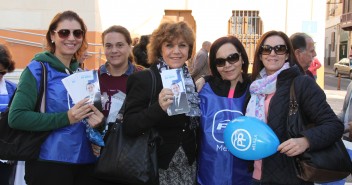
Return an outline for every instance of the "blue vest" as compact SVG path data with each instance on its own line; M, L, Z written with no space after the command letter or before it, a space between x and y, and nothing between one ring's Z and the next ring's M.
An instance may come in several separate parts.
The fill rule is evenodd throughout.
M4 112L7 109L8 105L8 104L10 100L13 95L16 88L16 84L11 82L7 80L5 80L5 83L8 94L0 94L0 112Z
M41 147L41 150L39 158L42 160L56 161L79 164L95 163L96 159L92 152L91 144L86 135L85 131L86 127L84 123L80 122L68 126L53 130ZM69 96L61 80L70 74L59 72L53 68L48 63L44 63L47 69L46 112L50 113L67 112L73 105L72 99ZM31 72L36 79L38 92L39 92L39 87L42 69L40 63L34 61L29 64L28 67Z
M232 155L225 146L223 138L223 134L228 122L239 116L243 115L243 109L246 96L246 92L241 98L230 98L217 96L212 90L209 84L206 83L199 94L201 100L200 107L202 112L200 128L200 147L198 159L198 169L197 180L200 185L239 185L250 184L252 178L252 174L248 172L249 161L242 160Z

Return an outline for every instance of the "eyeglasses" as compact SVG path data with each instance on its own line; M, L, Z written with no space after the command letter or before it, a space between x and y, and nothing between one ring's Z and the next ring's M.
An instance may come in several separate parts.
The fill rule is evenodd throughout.
M234 54L230 54L226 59L222 58L216 58L215 61L216 67L224 67L226 63L226 60L229 64L233 64L237 62L238 62L241 55L240 53L232 53Z
M56 31L55 29L54 32L56 32L61 39L65 39L68 38L71 32L71 30L67 29L63 29ZM73 36L77 39L81 39L84 33L83 30L79 29L75 29L77 30L72 30Z
M8 71L0 71L0 75L5 75L7 72Z
M271 54L272 50L274 50L274 52L278 55L282 55L287 53L288 49L286 45L278 45L271 47L273 46L267 45L263 45L262 47L261 45L260 53L263 55L267 55Z

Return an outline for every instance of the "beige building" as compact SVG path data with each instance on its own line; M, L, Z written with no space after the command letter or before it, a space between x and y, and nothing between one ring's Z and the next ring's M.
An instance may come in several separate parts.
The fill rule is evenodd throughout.
M333 69L333 64L344 58L348 58L350 54L350 49L352 45L352 0L329 0L325 3L327 4L326 9L326 16L325 51L325 66Z
M85 63L85 67L89 69L95 69L105 62L102 48L100 35L103 30L112 25L121 25L128 28L134 38L146 34L150 34L163 20L172 20L176 21L185 20L191 25L196 34L196 46L195 51L199 50L203 41L207 40L212 41L224 35L232 34L240 38L245 46L251 61L252 60L256 43L262 34L270 30L276 30L283 31L289 36L295 32L306 32L312 36L316 42L317 55L320 61L324 61L325 16L326 2L321 0L201 0L180 0L174 1L166 0L75 0L15 0L0 4L0 38L0 42L8 45L14 56L19 71L24 68L35 54L45 49L45 40L44 35L52 17L58 12L69 10L76 11L84 20L88 28L88 38L89 46L88 51L91 56ZM318 71L318 75L323 75L323 69ZM319 84L323 84L323 78L319 78Z

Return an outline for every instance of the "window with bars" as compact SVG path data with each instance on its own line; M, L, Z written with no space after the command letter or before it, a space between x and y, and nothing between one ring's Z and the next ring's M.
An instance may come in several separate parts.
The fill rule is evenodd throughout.
M259 15L259 11L243 10L233 10L232 12L232 16L229 21L229 28L228 30L230 35L234 35L235 36L241 41L245 48L249 58L249 62L252 63L254 58L254 54L257 42L261 36L263 32L262 23L262 21Z

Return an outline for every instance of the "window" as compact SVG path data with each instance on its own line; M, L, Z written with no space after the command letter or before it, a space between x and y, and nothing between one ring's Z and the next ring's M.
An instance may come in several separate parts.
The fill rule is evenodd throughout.
M259 15L259 11L238 10L234 10L233 12L232 10L232 16L229 21L229 34L235 36L241 41L245 48L249 58L250 63L252 63L253 62L254 54L257 42L261 36L263 31L262 25L262 21Z

